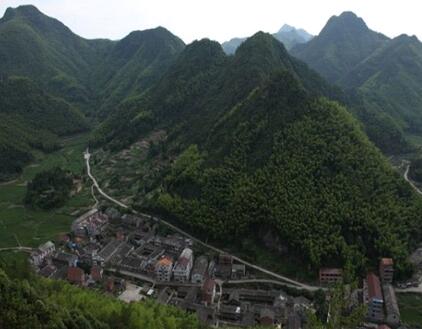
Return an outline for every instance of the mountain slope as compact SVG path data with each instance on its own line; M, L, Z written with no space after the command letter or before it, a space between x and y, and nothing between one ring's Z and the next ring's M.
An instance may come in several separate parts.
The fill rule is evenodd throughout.
M33 148L50 151L58 147L57 135L62 135L80 132L87 129L88 125L82 114L67 103L46 93L36 86L29 79L13 77L0 82L0 124L1 128L0 139L0 180L8 179L22 170L22 166L32 159L32 152Z
M175 60L184 47L184 42L163 28L160 27L155 29L142 31L136 31L131 33L123 39L115 43L113 47L96 74L99 78L99 93L102 100L103 112L108 112L121 101L128 96L142 93L150 86L159 79L162 75Z
M298 44L306 43L314 37L303 29L297 29L289 25L285 24L279 31L273 34L276 39L283 43L285 47L289 50ZM235 53L237 49L247 38L235 38L223 43L222 46L226 54L231 55Z
M272 232L293 254L314 266L348 264L357 269L363 269L373 260L382 255L392 255L397 260L399 272L406 270L406 257L409 247L414 244L421 227L416 215L421 204L408 185L395 174L378 150L370 143L358 124L344 108L321 97L321 95L336 95L336 91L305 65L289 55L283 45L268 34L258 33L241 45L234 56L226 56L218 44L205 39L187 46L178 59L161 80L144 95L125 103L97 132L97 143L108 143L109 148L118 149L131 144L155 129L165 130L168 138L161 149L160 158L176 160L155 177L160 177L154 184L142 185L134 199L144 201L140 206L166 212L181 223L204 236L240 244L244 249L249 242L262 243L259 237Z
M203 137L201 131L206 131L224 112L229 110L245 97L262 82L269 78L275 70L288 70L301 79L307 89L316 94L332 95L338 92L305 65L290 56L282 44L268 34L259 32L241 45L234 57L227 57L218 43L207 40L194 42L185 49L176 62L159 82L143 97L125 103L122 107L100 126L93 141L95 145L109 141L118 148L135 140L143 130L139 128L147 122L158 121L162 125L170 126L177 125L174 131L183 131L183 139ZM141 117L138 113L145 113ZM140 120L130 119L132 117Z
M390 41L366 59L360 63L339 81L339 84L345 87L358 89L363 94L366 101L369 105L382 111L393 117L396 122L398 122L403 129L412 133L422 133L422 43L415 37L411 37L403 35Z
M318 36L314 38L306 44L298 45L291 50L292 54L308 64L330 82L335 83L353 68L377 49L388 41L388 37L370 30L362 19L350 12L345 12L338 16L333 16L329 20Z
M7 76L14 75L25 76L30 78L48 91L80 106L86 105L90 99L89 76L90 68L95 62L95 52L91 44L74 34L60 22L41 13L34 6L22 6L15 9L8 8L4 16L0 21L0 73Z

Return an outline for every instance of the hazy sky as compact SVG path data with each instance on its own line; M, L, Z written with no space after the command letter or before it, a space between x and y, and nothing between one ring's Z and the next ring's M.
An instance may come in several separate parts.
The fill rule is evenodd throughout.
M422 1L416 0L288 0L125 0L0 0L0 16L8 6L14 7L24 4L33 4L46 14L60 20L78 34L87 38L102 38L120 39L132 31L155 27L161 25L180 37L186 42L206 37L222 42L236 36L249 36L257 31L276 32L284 23L303 28L313 34L318 34L330 16L339 14L343 11L350 10L363 18L370 28L392 37L404 33L417 36L422 41Z

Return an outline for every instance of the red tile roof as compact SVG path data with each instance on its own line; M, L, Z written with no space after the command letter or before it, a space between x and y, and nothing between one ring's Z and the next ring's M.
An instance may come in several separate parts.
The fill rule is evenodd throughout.
M373 299L374 298L382 300L383 299L382 294L382 292L379 278L373 273L368 273L367 277L368 291L368 295L369 299Z
M103 271L101 267L96 265L95 265L93 266L92 267L90 273L93 280L98 281L100 281L102 279L102 275Z
M69 267L68 270L67 274L67 278L70 282L81 283L84 281L85 276L84 272L81 268L75 267Z

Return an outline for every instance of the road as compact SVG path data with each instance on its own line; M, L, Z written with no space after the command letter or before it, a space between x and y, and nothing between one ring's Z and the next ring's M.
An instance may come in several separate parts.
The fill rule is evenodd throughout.
M422 195L422 191L420 191L412 181L408 178L408 174L410 169L410 164L407 164L406 170L403 177L404 177L404 178L413 188L417 193Z
M277 283L281 285L288 283L293 287L310 291L314 291L321 288L317 286L308 285L279 274L273 272L259 266L251 263L236 256L232 255L233 259L239 263L243 264L255 270L277 279L283 281ZM162 224L181 234L190 239L197 244L207 248L217 253L222 254L227 254L227 252L223 250L208 244L199 239L198 239L191 235L187 232L168 222L160 218L158 218L142 213L132 210L136 214L146 217L152 220L157 220ZM116 204L125 209L129 209L129 207L121 202L111 197L104 192L100 187L97 181L91 172L90 161L91 154L89 153L89 149L87 149L84 154L84 158L86 161L87 173L90 178L100 194L110 201Z
M0 248L0 252L11 251L15 251L32 252L33 250L34 249L29 247L25 247L19 246L21 247L12 247L4 248Z

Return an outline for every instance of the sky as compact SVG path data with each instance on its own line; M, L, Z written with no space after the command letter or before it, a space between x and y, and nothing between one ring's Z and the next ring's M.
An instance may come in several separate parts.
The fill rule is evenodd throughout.
M288 0L132 0L0 0L0 13L2 17L7 7L15 7L26 4L32 4L49 16L57 18L79 35L88 38L107 38L115 40L122 38L132 31L163 26L181 38L187 43L204 37L223 42L235 37L249 36L258 31L277 32L284 23L303 28L313 35L318 34L330 17L345 11L352 11L364 19L370 28L391 37L403 34L415 35L422 41L422 1L416 0Z

